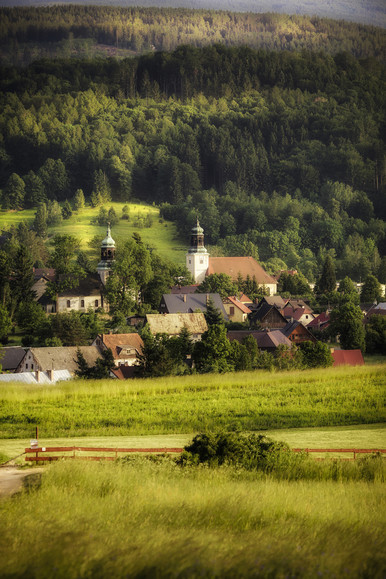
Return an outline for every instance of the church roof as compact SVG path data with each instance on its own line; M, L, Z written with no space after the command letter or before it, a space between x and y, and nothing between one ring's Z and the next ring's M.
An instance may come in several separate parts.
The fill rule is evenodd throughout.
M110 225L108 224L107 232L106 236L103 240L101 244L101 247L115 247L115 242L111 236L111 234Z
M248 256L249 257L209 257L209 266L207 271L207 275L224 273L230 276L235 281L240 273L244 280L248 275L251 279L255 277L258 284L265 285L276 285L277 281L265 271L259 263L252 257Z

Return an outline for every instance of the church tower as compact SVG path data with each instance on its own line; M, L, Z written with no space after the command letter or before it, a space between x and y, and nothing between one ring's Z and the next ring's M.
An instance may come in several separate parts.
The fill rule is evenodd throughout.
M115 242L111 236L110 223L108 223L107 234L103 240L101 244L101 260L98 264L97 271L104 286L111 270L111 267L115 257Z
M204 231L197 218L197 225L192 229L190 239L190 247L186 256L186 266L196 283L201 283L205 278L206 273L209 266L209 255L204 245Z

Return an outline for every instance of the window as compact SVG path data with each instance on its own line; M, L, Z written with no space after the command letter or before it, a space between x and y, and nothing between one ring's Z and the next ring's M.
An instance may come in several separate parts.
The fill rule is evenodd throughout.
M71 303L70 300L67 300L67 308L71 307Z
M31 365L31 369L33 370L34 369L34 365L32 363Z
M99 301L97 300L95 300L95 307L99 307Z
M200 264L203 264L204 262L204 260L202 256L200 259Z
M81 301L81 307L84 308L85 306L85 302L83 298Z
M26 363L26 369L28 369L28 363Z
M230 313L229 315L233 316L235 312L235 310L234 306L230 306Z

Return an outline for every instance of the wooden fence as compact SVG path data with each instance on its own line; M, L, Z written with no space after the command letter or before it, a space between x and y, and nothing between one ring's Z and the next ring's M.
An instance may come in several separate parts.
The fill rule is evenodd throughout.
M182 452L183 448L114 448L92 447L83 447L74 446L70 447L47 447L25 448L26 461L40 462L55 461L61 459L75 459L96 461L103 460L115 460L121 455L138 453L155 454L178 454ZM386 449L325 449L293 448L292 452L301 452L322 454L331 453L338 455L350 453L353 456L344 459L348 460L355 460L357 455L366 454L386 453ZM99 453L103 453L102 457Z

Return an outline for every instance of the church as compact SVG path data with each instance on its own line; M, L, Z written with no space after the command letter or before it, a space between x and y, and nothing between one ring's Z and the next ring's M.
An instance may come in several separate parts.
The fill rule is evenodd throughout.
M240 276L245 280L248 275L251 279L255 278L259 286L265 286L269 291L270 295L277 294L277 281L265 271L257 261L252 257L210 257L210 256L204 245L204 231L197 220L196 226L192 228L190 239L190 246L186 255L186 266L197 284L204 282L205 277L212 274L228 274L235 282Z

